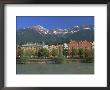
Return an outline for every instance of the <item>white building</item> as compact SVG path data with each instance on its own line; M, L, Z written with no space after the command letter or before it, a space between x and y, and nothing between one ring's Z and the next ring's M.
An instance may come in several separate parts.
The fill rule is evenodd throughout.
M48 45L45 45L42 47L48 49Z
M68 49L68 47L67 43L64 43L63 47L64 45L64 49Z

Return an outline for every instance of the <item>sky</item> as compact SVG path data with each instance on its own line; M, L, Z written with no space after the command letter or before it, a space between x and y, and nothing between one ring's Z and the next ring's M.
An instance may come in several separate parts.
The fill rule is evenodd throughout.
M58 28L62 29L71 27L77 25L94 25L94 16L16 16L16 27L17 31L18 29L27 27L38 24L39 25L40 25L48 29L53 29Z

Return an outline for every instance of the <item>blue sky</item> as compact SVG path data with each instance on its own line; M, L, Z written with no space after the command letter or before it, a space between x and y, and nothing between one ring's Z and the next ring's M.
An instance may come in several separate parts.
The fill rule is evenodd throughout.
M36 25L37 24L42 26L48 29L51 29L58 28L62 29L70 27L77 25L94 25L94 16L16 16L16 28L18 29L26 27L33 25Z

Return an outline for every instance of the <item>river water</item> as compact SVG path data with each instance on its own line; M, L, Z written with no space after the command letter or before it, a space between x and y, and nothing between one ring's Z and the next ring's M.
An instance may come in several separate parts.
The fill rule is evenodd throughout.
M94 63L83 63L75 62L71 64L17 64L16 67L16 74L94 74Z

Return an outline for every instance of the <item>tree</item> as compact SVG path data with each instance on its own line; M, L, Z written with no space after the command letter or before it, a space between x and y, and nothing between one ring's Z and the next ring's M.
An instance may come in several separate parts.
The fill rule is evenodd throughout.
M90 55L90 50L86 49L85 50L85 58L89 57Z
M62 47L60 47L59 50L59 54L56 59L55 62L58 64L65 64L66 63L66 59L64 55L62 53Z
M22 51L21 47L17 47L16 52L16 63L21 63L21 62L20 58L23 53L23 49Z
M72 56L74 59L74 56L77 56L79 51L77 50L79 49L72 48Z
M51 52L51 54L54 58L58 55L57 51L59 51L57 49L53 48Z
M91 50L91 55L94 60L94 49Z
M68 54L68 49L64 49L63 51L63 55L67 58Z
M20 55L21 57L22 51L21 47L17 47L16 52L16 58L19 59Z
M38 57L43 58L44 58L48 57L49 53L47 49L45 48L43 48L39 50L38 53Z
M39 49L41 50L38 50L38 56L39 58L43 57L43 49Z
M35 56L34 54L35 58L38 58L38 53L39 49L37 47L35 50Z
M23 64L25 64L31 57L31 52L27 50L21 50L20 60L19 58L18 63Z
M88 49L85 49L85 59L81 62L88 63L92 63L93 61L92 51Z
M64 55L60 54L59 54L56 59L56 61L55 59L56 64L65 64L66 63L66 59Z
M36 48L32 48L34 49L30 49L30 51L33 57L34 55L35 57L36 52Z
M48 49L44 48L43 51L43 55L45 58L49 56L49 52Z
M79 49L79 56L80 58L84 58L85 50L86 49L80 48Z

